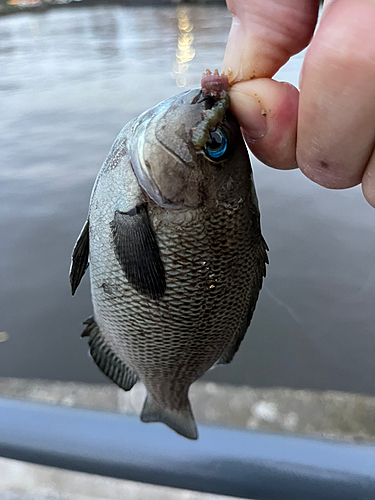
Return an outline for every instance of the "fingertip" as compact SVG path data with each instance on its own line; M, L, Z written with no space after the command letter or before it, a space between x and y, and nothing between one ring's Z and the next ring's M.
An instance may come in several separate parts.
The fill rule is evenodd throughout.
M236 83L230 92L232 112L239 122L245 139L250 149L259 160L271 167L281 169L292 169L297 167L296 158L296 138L299 91L289 83L279 82L269 79L257 79L252 81Z
M297 153L296 157L298 166L304 175L315 183L320 185L329 189L345 189L353 187L357 185L361 182L360 173L355 173L349 176L345 174L345 170L338 164L331 161L331 159L318 154L318 147L317 150L317 154L311 153L311 151L307 153L307 158L304 157L304 153L299 151L299 148L297 144ZM343 175L339 175L341 171Z
M364 197L369 204L375 209L375 164L371 160L364 173L362 180L362 190Z
M374 114L375 110L374 91L375 66L372 62L375 56L375 39L373 27L375 7L373 2L366 0L357 1L343 0L329 3L318 29L304 59L299 109L297 140L297 162L302 172L317 184L332 189L343 189L353 187L360 183L366 166L373 151L374 139ZM372 200L372 194L365 188L365 196Z

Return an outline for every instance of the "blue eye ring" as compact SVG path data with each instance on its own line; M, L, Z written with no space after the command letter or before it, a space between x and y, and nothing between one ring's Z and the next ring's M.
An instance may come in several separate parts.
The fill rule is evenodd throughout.
M210 133L210 141L205 145L204 152L207 157L212 160L216 161L222 158L225 154L227 150L228 145L228 141L226 136L221 129L217 128L216 130Z

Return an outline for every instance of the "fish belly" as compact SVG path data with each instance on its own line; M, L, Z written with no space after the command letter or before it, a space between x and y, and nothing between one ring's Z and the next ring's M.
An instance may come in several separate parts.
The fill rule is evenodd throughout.
M251 214L247 206L243 204L230 211L227 206L208 215L204 210L185 215L182 223L173 219L160 221L158 209L150 210L166 275L166 292L161 300L153 300L136 292L126 279L114 253L113 244L108 232L97 227L90 239L90 264L92 292L95 318L106 341L121 359L138 374L150 393L162 404L178 407L180 400L185 398L190 384L206 372L219 358L243 327L251 302L259 290L259 276L262 271L261 258L261 243L258 235L252 234Z

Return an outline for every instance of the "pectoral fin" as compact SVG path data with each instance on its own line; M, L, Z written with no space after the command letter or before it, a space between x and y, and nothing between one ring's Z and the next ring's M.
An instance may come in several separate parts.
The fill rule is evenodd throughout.
M88 260L89 256L89 221L87 220L81 231L74 248L73 251L70 270L70 276L71 290L73 296L89 264Z
M155 300L161 299L165 293L166 285L165 272L156 237L147 212L147 205L143 204L138 206L126 213L117 211L111 224L116 256L124 272L127 279L137 292L147 296Z

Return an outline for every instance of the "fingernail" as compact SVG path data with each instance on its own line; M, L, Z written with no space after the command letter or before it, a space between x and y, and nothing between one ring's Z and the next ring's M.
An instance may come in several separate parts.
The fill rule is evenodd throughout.
M267 125L266 114L263 114L263 112L266 113L266 110L261 110L261 113L259 113L259 109L251 115L247 117L246 124L242 126L244 134L249 142L254 142L254 141L262 138L266 135L267 129Z
M243 134L247 141L251 143L265 136L267 132L267 115L269 110L263 108L260 100L256 94L250 95L239 92L231 91L231 109L239 122L243 132Z
M230 84L241 81L242 77L241 72L241 49L245 41L244 31L240 22L236 16L233 16L231 29L229 35L223 62L222 69L228 75L228 79Z

